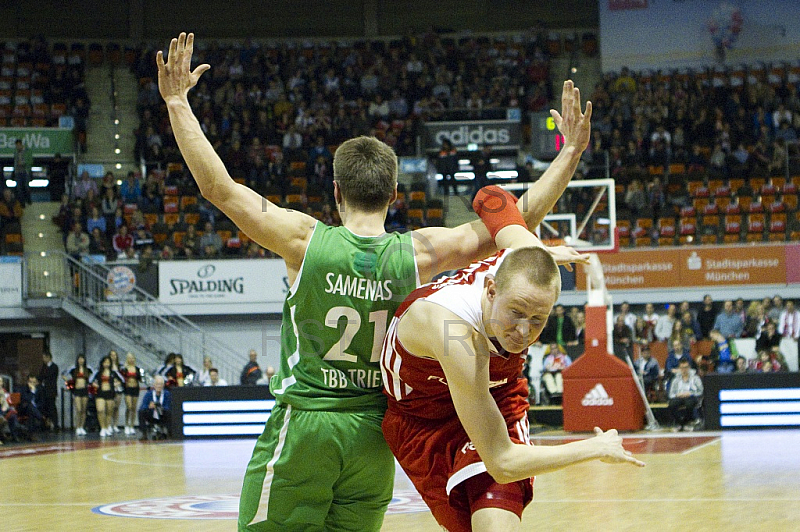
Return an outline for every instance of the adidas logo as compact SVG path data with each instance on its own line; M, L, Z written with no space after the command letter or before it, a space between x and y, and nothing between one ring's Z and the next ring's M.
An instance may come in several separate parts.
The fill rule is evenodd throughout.
M609 406L614 404L613 398L610 398L602 384L598 383L595 387L590 390L584 397L580 403L584 406Z

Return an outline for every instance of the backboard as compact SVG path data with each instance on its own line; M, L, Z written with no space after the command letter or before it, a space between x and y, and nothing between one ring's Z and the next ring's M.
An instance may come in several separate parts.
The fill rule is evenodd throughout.
M618 240L614 189L615 183L613 179L572 180L551 213L547 214L542 224L534 231L548 245L566 244L581 252L609 252L618 250ZM513 183L500 186L520 197L533 183Z

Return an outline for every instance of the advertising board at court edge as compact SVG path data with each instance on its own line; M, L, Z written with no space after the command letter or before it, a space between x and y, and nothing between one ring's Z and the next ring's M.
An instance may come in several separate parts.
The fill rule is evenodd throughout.
M288 282L285 266L282 260L256 259L233 259L212 261L162 261L159 266L159 301L168 304L208 304L281 302L285 298Z
M711 287L716 286L762 284L786 284L800 279L800 265L793 257L800 254L800 245L786 245L678 248L670 249L627 250L612 254L604 254L600 257L608 290L621 290L651 288ZM585 274L581 267L576 277L576 285L578 290L586 288Z

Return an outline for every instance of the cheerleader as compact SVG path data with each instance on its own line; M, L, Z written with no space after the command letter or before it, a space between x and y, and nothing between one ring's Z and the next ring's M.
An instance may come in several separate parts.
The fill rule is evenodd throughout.
M174 357L173 364L166 372L165 375L169 387L175 386L182 387L187 384L186 379L192 376L196 373L191 367L184 365L182 355L176 353Z
M114 435L111 426L112 421L111 417L114 405L115 394L115 386L124 382L120 374L111 369L112 364L110 356L105 356L100 363L100 367L91 378L89 381L97 387L96 398L96 404L98 416L98 421L101 427L100 437L108 437Z
M120 369L120 373L124 380L124 398L126 406L125 421L125 429L124 431L126 435L135 435L136 433L134 426L137 416L136 408L143 374L143 370L136 366L136 360L134 355L129 352L126 356L126 365Z
M174 361L175 353L170 352L167 356L162 364L154 371L153 376L160 375L164 376L168 370L172 367Z
M62 376L66 383L68 389L72 392L77 422L77 427L74 432L78 436L85 436L87 433L84 427L86 419L88 399L88 387L92 373L92 369L86 365L86 360L85 355L79 354L76 359L75 365L65 371Z
M122 383L118 383L115 389L114 407L111 416L111 428L115 434L119 432L118 424L119 412L124 390ZM111 369L118 374L120 371L119 357L117 351L113 350L108 352L112 363Z

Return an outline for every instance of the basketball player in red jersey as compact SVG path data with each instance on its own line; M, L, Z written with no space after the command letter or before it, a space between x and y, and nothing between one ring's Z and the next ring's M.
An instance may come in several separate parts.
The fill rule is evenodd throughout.
M381 362L385 392L389 398L389 407L382 426L389 446L440 524L449 532L518 530L523 509L533 499L533 476L591 460L645 466L622 447L622 440L616 431L595 429L596 437L563 445L538 447L530 446L527 417L528 384L521 375L527 347L537 339L560 292L560 277L556 263L516 213L516 198L496 187L486 187L477 194L474 205L501 251L452 275L411 292L394 316L384 343Z

